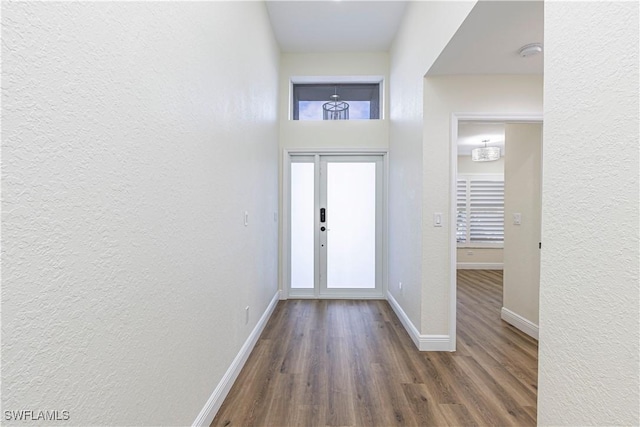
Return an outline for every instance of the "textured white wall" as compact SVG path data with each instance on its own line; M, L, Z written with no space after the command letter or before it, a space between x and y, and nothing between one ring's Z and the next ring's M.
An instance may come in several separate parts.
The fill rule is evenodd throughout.
M407 6L404 19L392 47L390 54L390 114L389 163L389 289L417 329L421 329L422 269L421 265L422 247L422 191L423 179L422 148L423 76L431 66L475 4L475 1L459 2L434 1L430 2L410 2ZM403 291L398 290L398 282L403 282Z
M2 409L70 410L70 423L78 425L185 425L193 422L276 291L277 228L272 215L277 209L277 86L279 58L263 2L130 3L126 2L53 3L3 3L2 208ZM244 307L250 305L250 323L244 324ZM243 225L243 211L251 213L249 227Z
M640 425L639 378L639 204L638 165L639 117L638 22L639 8L637 2L546 2L545 7L545 114L543 165L543 245L541 265L538 423L543 425Z
M539 317L540 248L541 226L542 132L542 123L510 123L505 126L505 143L506 147L505 166L505 199L503 302L503 307L537 325ZM521 225L514 225L513 220L513 213L521 213Z
M446 220L442 228L433 227L432 220L434 212L443 212L446 219L450 218L450 122L452 113L517 114L540 114L542 110L542 75L491 75L475 76L429 76L425 79L424 96L424 146L428 148L423 157L424 172L423 193L424 224L423 229L423 256L422 261L424 282L422 327L423 333L434 334L447 334L449 329L450 249L450 225Z

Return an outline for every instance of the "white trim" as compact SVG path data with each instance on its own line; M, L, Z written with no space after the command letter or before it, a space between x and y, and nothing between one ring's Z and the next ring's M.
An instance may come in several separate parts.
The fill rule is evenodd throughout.
M457 264L456 215L456 210L455 206L457 198L457 166L458 150L457 145L459 121L463 120L478 121L492 121L508 123L543 123L543 113L508 114L494 113L452 113L450 123L450 151L451 155L450 174L450 201L449 205L450 217L450 279L449 302L449 335L451 342L452 351L455 351L456 335L457 303L457 280L456 276Z
M290 192L289 185L290 179L291 159L288 151L284 149L282 154L281 165L282 178L281 187L281 200L280 213L279 217L280 221L279 225L281 241L279 283L279 289L281 293L281 299L284 300L288 299L289 286L290 280L290 249L289 251L290 239L289 217L290 211Z
M290 82L293 84L311 84L315 83L322 84L331 84L354 83L382 83L384 80L384 76L380 75L345 75L341 76L294 76L290 77Z
M276 292L264 313L227 370L193 423L192 426L209 426L212 422L227 395L242 369L275 308L278 302L280 296L280 292Z
M388 293L389 257L388 246L389 238L388 240L389 224L389 179L390 173L388 152L383 157L384 176L383 179L383 207L382 211L383 217L382 242L382 257L383 261L382 270L382 290L384 296Z
M314 228L314 280L313 292L316 297L319 297L320 290L321 286L320 281L321 270L320 267L321 251L319 245L317 244L320 240L320 233L319 229L320 225L320 219L319 210L320 204L322 183L321 172L321 158L319 154L315 152L314 157ZM289 290L291 293L291 280L289 283ZM289 230L291 230L291 223L289 223ZM291 252L288 257L291 259ZM289 182L289 186L291 186L291 182ZM290 232L290 236L292 236L291 231Z
M466 269L479 270L503 270L503 263L469 263L459 262L456 264L456 268L466 270Z
M388 155L389 150L385 148L287 148L283 149L285 156L300 154L315 155L313 154L324 155L365 155L369 154L382 155Z
M517 114L503 113L452 113L452 117L457 121L491 121L509 123L532 123L543 122L543 113L521 113Z
M537 340L539 335L539 327L534 323L523 317L504 307L502 307L501 312L501 319L523 332Z
M420 334L418 330L408 317L402 308L390 292L387 295L387 299L392 308L403 325L408 334L420 352L421 351L455 351L455 347L452 348L451 340L449 335L432 335Z
M451 156L450 173L450 199L449 203L450 219L449 223L450 233L450 264L449 269L450 279L449 302L449 334L452 340L452 351L456 351L457 331L457 239L457 185L458 163L458 151L457 147L458 131L458 118L452 113L450 133L451 138L450 143Z

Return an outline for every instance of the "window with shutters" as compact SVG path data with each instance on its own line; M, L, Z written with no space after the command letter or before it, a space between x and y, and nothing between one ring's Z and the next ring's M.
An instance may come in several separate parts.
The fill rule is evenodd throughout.
M457 217L456 232L458 247L502 247L504 240L504 175L470 175L459 175L457 182Z

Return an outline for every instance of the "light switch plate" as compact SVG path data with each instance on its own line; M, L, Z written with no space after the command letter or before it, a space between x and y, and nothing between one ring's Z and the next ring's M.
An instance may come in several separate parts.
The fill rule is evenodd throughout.
M436 212L435 214L434 212L434 227L442 227L442 220L443 216L442 213L440 213Z
M521 225L522 217L521 213L514 213L513 216L513 224L516 225Z

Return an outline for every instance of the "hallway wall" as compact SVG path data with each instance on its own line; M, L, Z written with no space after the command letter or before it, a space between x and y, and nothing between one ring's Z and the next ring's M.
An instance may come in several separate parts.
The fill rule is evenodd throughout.
M388 145L388 96L389 86L388 82L389 58L387 52L373 52L369 53L319 53L311 54L285 53L281 54L279 99L280 143L281 148L289 149L298 148L377 148L386 149ZM317 121L291 120L291 98L290 87L292 78L298 77L323 79L329 77L352 77L354 76L371 78L378 77L383 80L382 118L378 120L349 120Z
M541 266L538 424L545 425L640 425L640 390L639 211L639 37L639 6L637 2L545 2L545 111L543 165L542 252Z
M504 260L503 283L503 315L515 314L537 326L539 322L540 243L541 233L541 186L543 165L541 164L543 148L542 137L543 127L541 123L508 123L505 127L505 160L504 177L505 181L504 194ZM521 223L516 225L513 220L513 213L521 213Z
M422 321L422 332L430 334L449 334L451 307L450 293L451 286L451 228L456 224L450 224L450 197L451 153L450 138L452 113L503 114L541 114L543 106L542 100L543 80L542 75L478 75L426 76L424 87L424 145L427 149L423 157L423 207L424 211L422 264L423 268ZM433 212L443 212L445 220L442 227L433 227Z
M2 201L2 410L69 410L69 423L78 425L191 425L277 291L277 146L278 51L263 2L95 2L69 3L3 2ZM244 226L244 210L249 212L249 226ZM245 324L245 306L250 306L249 321Z
M398 303L418 332L422 332L422 297L423 291L422 276L422 228L423 214L422 199L423 177L422 152L423 140L423 77L472 9L476 1L458 2L409 2L400 28L390 51L390 63L389 198L389 293ZM399 289L399 282L403 283L403 288Z

